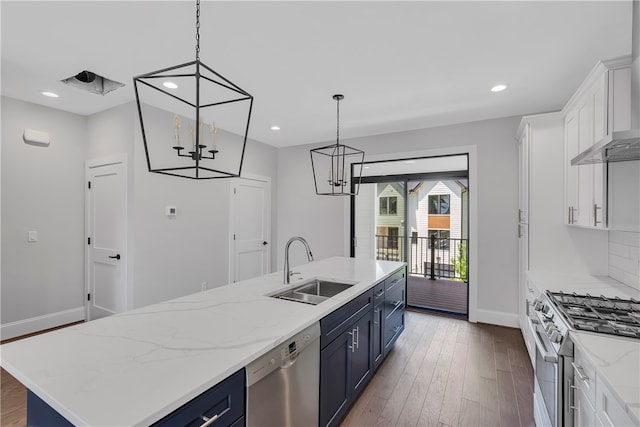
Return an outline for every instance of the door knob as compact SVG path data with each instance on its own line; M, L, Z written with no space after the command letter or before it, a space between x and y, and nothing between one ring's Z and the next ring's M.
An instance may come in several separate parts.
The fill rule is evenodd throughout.
M120 254L118 254L114 256L109 256L108 258L120 260L121 258Z
M264 246L268 245L268 242L267 241L263 241L262 243Z

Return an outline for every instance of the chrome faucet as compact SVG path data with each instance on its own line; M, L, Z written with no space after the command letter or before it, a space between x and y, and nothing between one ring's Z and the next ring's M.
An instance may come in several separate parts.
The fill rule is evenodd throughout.
M293 242L297 240L301 242L305 247L307 255L309 261L313 261L313 256L311 252L310 248L306 240L302 237L298 236L294 236L286 243L285 248L284 276L284 284L290 284L290 278L292 274L297 274L292 272L289 268L289 250L290 246Z

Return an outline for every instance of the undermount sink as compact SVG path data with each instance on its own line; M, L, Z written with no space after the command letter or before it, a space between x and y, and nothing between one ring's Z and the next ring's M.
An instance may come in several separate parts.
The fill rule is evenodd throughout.
M337 282L326 280L315 279L313 280L299 285L294 288L285 290L272 295L270 297L316 305L350 288L352 284Z

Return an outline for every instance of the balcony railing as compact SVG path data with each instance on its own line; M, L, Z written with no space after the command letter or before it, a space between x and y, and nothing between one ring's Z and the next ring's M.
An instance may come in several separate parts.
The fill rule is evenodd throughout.
M468 282L468 277L467 273L468 247L467 239L427 237L419 237L415 236L409 238L410 257L407 261L410 274L417 274L434 279L438 277L450 278ZM383 260L401 261L405 260L404 251L404 236L386 235L376 235L376 259Z

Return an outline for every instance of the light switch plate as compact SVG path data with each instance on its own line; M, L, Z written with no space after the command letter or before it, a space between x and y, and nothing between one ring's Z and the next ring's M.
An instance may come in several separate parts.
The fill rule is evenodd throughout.
M37 231L28 231L28 242L38 242Z

